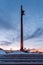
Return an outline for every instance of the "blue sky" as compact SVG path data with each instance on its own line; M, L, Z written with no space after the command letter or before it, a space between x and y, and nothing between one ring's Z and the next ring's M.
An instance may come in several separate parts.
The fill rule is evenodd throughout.
M24 11L25 9L25 13L23 21L24 25L23 23L24 27L23 25L24 29L24 48L27 47L25 48L30 48L43 49L43 0L0 0L0 47L4 49L11 49L9 48L15 49L19 49L20 47L20 8L22 3L23 7Z

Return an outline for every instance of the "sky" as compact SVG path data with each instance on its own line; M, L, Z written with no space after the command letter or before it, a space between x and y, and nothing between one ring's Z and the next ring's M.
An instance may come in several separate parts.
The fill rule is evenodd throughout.
M23 26L24 40L24 48L25 48L29 49L27 48L33 49L31 48L39 49L43 49L43 0L0 0L0 48L7 49L9 50L10 48L15 49L20 49L20 15L21 17L20 13L21 5L22 5L25 12L25 14L23 18Z

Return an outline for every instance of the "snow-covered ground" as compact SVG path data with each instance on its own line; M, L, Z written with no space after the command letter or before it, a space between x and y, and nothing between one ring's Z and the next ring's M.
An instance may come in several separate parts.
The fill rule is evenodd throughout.
M15 52L11 52L8 54L23 54L25 52L16 51Z
M37 53L33 52L35 53L30 52L26 52L18 51L13 51L15 52L11 52L7 54L43 54L43 53Z
M15 51L13 52L8 53L10 54L28 54L28 53L20 51Z
M5 54L7 53L3 50L0 50L0 54Z

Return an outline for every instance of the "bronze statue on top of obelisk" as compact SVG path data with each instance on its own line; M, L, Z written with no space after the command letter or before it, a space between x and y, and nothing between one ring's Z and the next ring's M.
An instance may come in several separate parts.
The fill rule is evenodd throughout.
M24 11L21 4L21 41L20 45L21 43L20 47L20 51L23 51L23 19Z

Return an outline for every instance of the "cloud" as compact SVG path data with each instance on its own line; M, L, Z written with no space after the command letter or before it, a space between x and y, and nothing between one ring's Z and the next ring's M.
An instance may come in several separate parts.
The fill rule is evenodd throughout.
M14 13L15 12L11 13L10 11L10 14L6 12L5 14L5 11L0 11L0 29L9 29L7 30L13 29L14 31L16 23L15 22L15 17L13 17Z
M8 21L4 21L3 19L0 19L0 28L11 29L12 27Z
M41 40L37 40L34 42L43 42L43 40L39 39Z
M0 45L8 46L12 43L11 42L7 41L0 41Z
M43 35L43 29L42 28L38 28L33 34L29 36L28 34L27 37L24 38L25 40L34 38L38 38Z
M5 30L1 30L0 33L0 41L4 41L2 42L0 42L1 45L7 45L7 43L10 43L8 45L13 44L14 42L14 45L16 41L19 42L18 39L19 39L18 34L18 32L17 31L9 30L10 31L3 29Z

